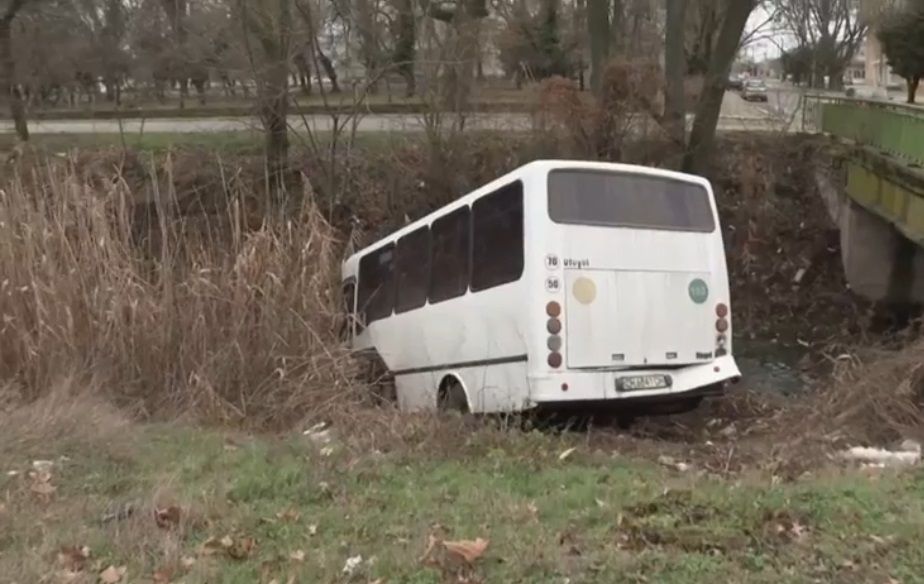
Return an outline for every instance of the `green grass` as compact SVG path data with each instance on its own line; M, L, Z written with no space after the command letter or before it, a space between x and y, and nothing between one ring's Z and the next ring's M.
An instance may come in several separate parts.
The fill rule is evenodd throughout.
M149 580L156 570L171 566L189 582L314 582L369 581L438 583L462 576L483 582L690 582L697 581L810 582L854 582L921 581L924 564L924 473L885 474L875 479L851 472L831 470L794 484L773 485L768 476L754 476L729 480L670 471L650 462L586 450L577 437L479 431L452 454L416 453L403 448L379 454L335 444L329 456L301 435L283 438L236 437L232 444L220 432L170 426L148 426L134 431L129 448L123 435L116 455L110 442L75 452L52 472L57 491L50 503L38 500L23 477L0 477L0 493L6 506L0 517L0 573L20 582L38 581L59 569L54 560L62 545L87 545L93 550L85 572L94 574L109 565L127 565L130 582ZM448 539L490 539L488 550L470 569L447 562L420 562L430 535ZM256 547L241 560L223 552L201 555L203 543L229 535L236 541L252 537ZM151 515L154 505L180 504L184 519L177 530L160 530ZM101 523L107 511L131 502L138 511L128 519ZM365 560L351 579L341 574L346 558L359 555ZM562 462L558 454L571 445L578 450ZM182 567L181 557L197 558L191 567ZM305 552L303 562L290 559L297 550ZM13 461L16 453L4 452L0 460Z
M33 134L29 143L40 152L51 154L61 154L77 150L88 150L102 148L127 148L141 152L162 153L174 148L199 149L212 153L231 154L258 154L264 151L264 135L258 131L225 131L219 132L184 133L147 133L143 134L127 133L123 135L116 133L72 134ZM411 133L394 134L389 132L359 132L354 143L360 147L373 147L410 140L419 139L421 134ZM11 150L17 142L12 134L0 135L0 152ZM298 132L294 132L289 138L293 152L307 146ZM315 138L323 145L330 141L330 133L318 132Z

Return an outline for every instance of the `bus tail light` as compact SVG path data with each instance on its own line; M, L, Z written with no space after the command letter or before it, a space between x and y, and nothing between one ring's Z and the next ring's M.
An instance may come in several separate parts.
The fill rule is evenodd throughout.
M728 332L730 327L729 318L730 311L728 305L724 303L718 303L715 308L715 313L717 318L715 327L717 332L715 357L722 357L728 355Z
M561 313L561 305L555 301L550 301L546 306L546 315L549 317L547 321L547 330L550 336L548 337L547 346L550 352L547 359L548 364L552 369L559 369L564 361L560 352L563 344L560 334L562 330L562 323L560 319Z

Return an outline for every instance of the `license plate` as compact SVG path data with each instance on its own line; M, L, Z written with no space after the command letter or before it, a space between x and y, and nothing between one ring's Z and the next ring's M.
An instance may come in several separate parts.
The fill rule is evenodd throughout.
M620 391L637 391L659 389L667 388L671 387L671 379L669 375L656 374L654 375L648 375L624 377L617 379L617 389Z

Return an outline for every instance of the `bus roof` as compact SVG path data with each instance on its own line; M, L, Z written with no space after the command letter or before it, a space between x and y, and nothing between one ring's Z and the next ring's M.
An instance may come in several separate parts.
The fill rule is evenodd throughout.
M709 182L705 178L695 175L651 167L618 163L570 160L544 159L527 163L451 202L421 218L416 220L363 248L357 251L343 262L344 267L351 266L367 253L390 243L446 214L457 208L468 205L480 197L514 180L533 172L544 173L557 169L583 169L642 174L698 184L710 188Z

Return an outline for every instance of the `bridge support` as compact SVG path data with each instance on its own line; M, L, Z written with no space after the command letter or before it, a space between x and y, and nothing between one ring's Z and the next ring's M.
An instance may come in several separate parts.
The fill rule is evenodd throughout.
M819 190L827 206L829 215L839 229L843 263L848 283L857 294L872 301L901 305L910 304L924 304L924 249L908 237L892 222L883 217L881 210L873 211L857 202L854 191L858 186L847 181L847 188L834 182L826 172L820 171L815 174ZM877 194L867 190L861 200ZM853 162L848 162L848 173L857 176L856 171L849 169ZM873 189L877 185L865 184L866 189Z

